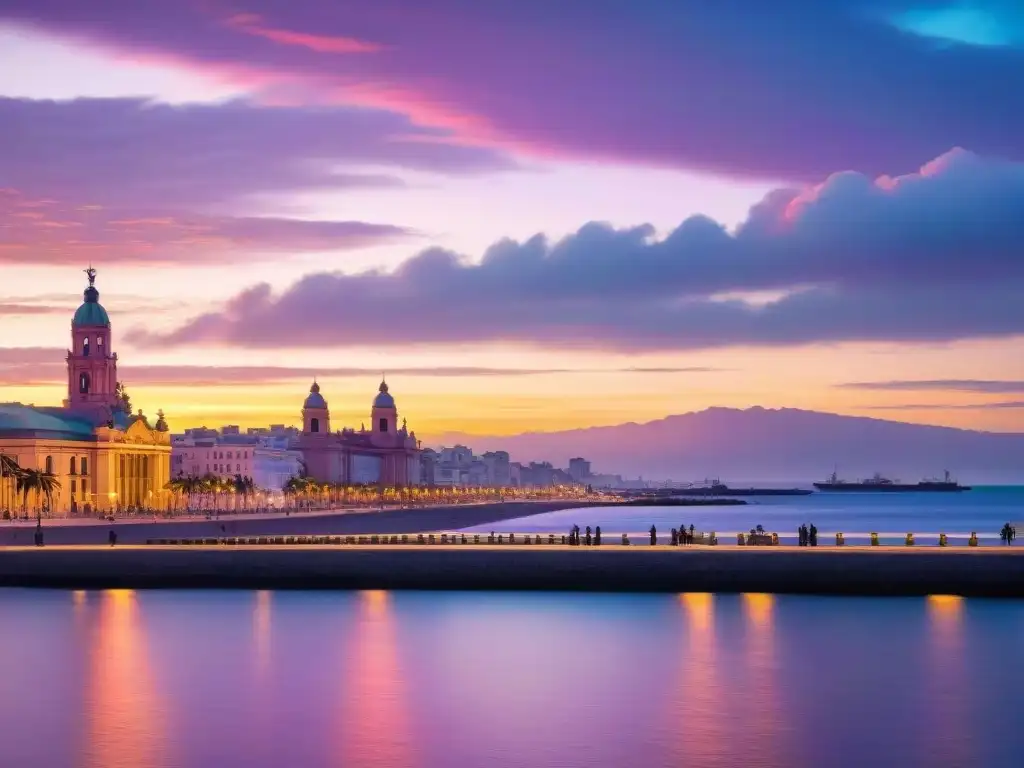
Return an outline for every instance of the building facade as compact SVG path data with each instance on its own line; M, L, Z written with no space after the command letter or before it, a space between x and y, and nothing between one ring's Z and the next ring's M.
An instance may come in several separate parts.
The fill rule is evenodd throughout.
M404 419L399 423L397 407L386 382L382 380L370 411L370 429L345 428L332 432L328 405L317 383L313 383L302 408L303 428L296 445L301 452L307 475L319 482L345 484L377 484L388 487L402 487L420 484L419 444L413 432L409 431Z
M302 453L292 447L293 437L282 428L277 434L269 430L249 430L244 436L237 427L226 426L219 430L202 428L188 429L182 434L173 436L171 467L173 477L197 477L214 476L223 480L239 477L251 479L256 488L272 492L280 492L289 479L299 475L302 470Z
M17 492L15 479L8 474L0 480L0 504L9 511L86 514L137 509L166 509L169 503L171 442L162 410L153 426L141 411L131 415L117 377L117 356L112 350L112 327L95 286L96 271L90 267L83 303L74 314L71 325L71 346L66 355L68 391L62 407L42 407L12 403L0 404L0 452L14 459L22 470L39 470L52 475L58 484L49 498L33 491L26 496Z

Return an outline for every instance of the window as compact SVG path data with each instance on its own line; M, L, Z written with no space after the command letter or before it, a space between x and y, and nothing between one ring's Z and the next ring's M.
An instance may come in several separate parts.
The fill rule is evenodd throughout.
M238 464L236 464L236 472L238 472L241 470L241 466Z
M80 471L81 475L86 476L88 475L88 457L82 457L80 463ZM86 487L83 483L83 489Z
M90 390L90 379L88 373L84 372L80 374L79 381L79 390L80 394L87 394Z
M88 492L88 478L83 478L81 482L81 489L83 497L87 500Z
M76 457L70 457L70 468L69 475L76 475ZM72 481L72 486L74 486L74 481Z
M83 356L89 356L90 352L90 346L88 336L83 341L83 347L82 352Z
M310 423L310 433L319 433L319 418L311 418Z
M388 420L385 418L381 418L379 421L379 431L385 434L388 430Z
M102 336L98 336L96 340L96 343L99 350L102 351L104 344L104 340Z
M72 479L71 484L70 491L72 499L76 498L77 487L76 486L76 480Z
M48 474L53 474L54 465L52 456L47 456L45 460L45 472Z
M233 457L233 452L229 451L228 453L227 451L227 459L232 459Z

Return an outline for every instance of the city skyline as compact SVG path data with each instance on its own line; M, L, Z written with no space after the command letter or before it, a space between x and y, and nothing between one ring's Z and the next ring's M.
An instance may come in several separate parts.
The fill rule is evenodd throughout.
M490 436L644 422L712 407L786 407L992 431L1024 431L1024 317L1019 311L1024 211L1024 145L1010 127L1024 108L1017 56L1024 20L1005 3L979 2L959 16L921 10L916 3L784 1L793 14L688 8L642 1L628 14L569 1L558 12L444 2L426 13L389 1L317 10L266 0L229 7L195 3L144 7L103 0L89 19L66 4L10 0L0 11L0 119L14 139L0 145L0 380L6 401L57 403L63 391L68 316L80 300L83 267L95 265L133 401L151 414L163 407L175 433L196 426L301 424L300 405L314 376L331 396L332 416L346 425L364 420L367 388L385 371L424 445L453 433ZM524 45L534 52L533 76L507 64ZM814 45L816 30L829 30L835 51ZM558 66L565 56L588 61L579 71ZM732 59L762 64L738 71L722 66Z

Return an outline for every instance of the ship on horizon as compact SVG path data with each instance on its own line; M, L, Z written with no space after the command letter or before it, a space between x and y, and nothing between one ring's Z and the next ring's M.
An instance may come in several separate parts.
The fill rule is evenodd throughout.
M948 469L944 474L943 479L926 479L914 484L900 483L876 473L872 478L854 482L848 482L839 479L835 470L827 481L812 483L818 491L836 491L845 492L849 491L916 492L958 492L971 490L970 486L961 485L951 477Z

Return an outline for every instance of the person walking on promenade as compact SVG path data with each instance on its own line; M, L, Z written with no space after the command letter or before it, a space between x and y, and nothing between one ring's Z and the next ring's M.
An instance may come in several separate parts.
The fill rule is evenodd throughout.
M694 541L694 536L695 528L694 524L691 523L689 527L689 531L687 543L692 545Z
M601 546L601 527L596 525L595 534L595 546Z
M671 546L678 546L679 542L679 532L676 528L672 528L670 534L670 542ZM685 538L685 533L683 535Z
M1009 545L1011 541L1012 535L1012 529L1008 521L1002 528L1000 532L1000 538L1004 545Z
M117 534L112 528L108 534L108 541L110 546L113 547L117 544Z
M807 545L807 530L806 525L802 524L798 529L798 545L802 547Z
M587 525L585 535L585 543L588 547L592 545L592 534L591 527Z
M679 542L682 546L688 544L686 533L687 531L687 527L685 523L682 523L679 529Z
M809 536L809 540L810 546L817 546L817 537L818 531L815 525L813 523L810 525Z
M652 524L650 531L650 544L653 546L657 544L657 531L655 525Z

